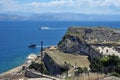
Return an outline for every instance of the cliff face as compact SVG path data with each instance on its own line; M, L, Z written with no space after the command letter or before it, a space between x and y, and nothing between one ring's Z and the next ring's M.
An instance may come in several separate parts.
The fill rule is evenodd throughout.
M76 28L72 27L70 28L69 28L62 40L62 41L59 42L58 46L61 51L69 53L75 53L88 55L92 57L96 57L94 56L98 57L102 56L103 52L101 51L100 51L99 47L102 47L104 50L104 48L109 46L110 47L119 49L117 48L119 48L120 40L120 29L104 28ZM102 54L100 54L101 52Z
M52 56L49 56L47 52L44 52L44 56L43 60L45 65L46 65L46 67L50 73L50 75L58 75L62 73L61 71L61 67L50 57Z

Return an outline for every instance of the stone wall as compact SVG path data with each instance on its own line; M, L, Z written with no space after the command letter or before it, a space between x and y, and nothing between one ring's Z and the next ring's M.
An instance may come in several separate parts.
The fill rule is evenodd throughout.
M39 78L44 76L37 74L36 74L33 72L29 70L26 70L25 72L25 76L29 78Z
M56 63L55 62L48 54L47 52L44 52L44 56L43 60L45 65L47 69L50 73L50 75L56 75L54 76L61 74L61 67Z

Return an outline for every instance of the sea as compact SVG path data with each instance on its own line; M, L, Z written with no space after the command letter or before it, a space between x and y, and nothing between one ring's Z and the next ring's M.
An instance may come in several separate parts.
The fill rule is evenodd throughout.
M64 35L69 27L73 26L86 27L94 27L98 26L99 27L101 26L115 28L120 28L120 21L0 21L0 73L2 73L18 66L19 66L24 63L27 59L26 59L29 54L33 53L39 55L40 53L40 44L42 40L43 42L43 46L46 47L53 45L57 45ZM29 44L30 46L31 44L35 44L38 46L34 49L28 48ZM41 27L47 27L47 29L41 29Z

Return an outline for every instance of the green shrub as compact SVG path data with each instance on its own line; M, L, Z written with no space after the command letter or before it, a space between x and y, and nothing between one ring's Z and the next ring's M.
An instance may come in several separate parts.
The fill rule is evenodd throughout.
M29 67L29 69L33 69L37 71L39 71L44 74L49 74L49 73L44 64L42 62L41 64L33 62Z
M109 55L109 56L101 58L96 58L96 56L93 60L92 58L90 66L92 72L99 72L108 73L112 73L112 75L117 76L119 76L120 74L120 58L117 56L113 55Z
M115 72L113 72L109 74L111 75L109 76L115 76L120 77L120 74Z

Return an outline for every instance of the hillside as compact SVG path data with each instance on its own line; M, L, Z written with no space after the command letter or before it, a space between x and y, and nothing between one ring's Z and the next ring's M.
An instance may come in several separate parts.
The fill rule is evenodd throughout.
M120 29L116 29L103 27L96 27L92 28L88 27L70 27L63 38L59 43L58 46L61 51L69 53L74 53L72 52L80 54L89 55L91 57L98 57L102 56L102 54L104 55L115 54L119 56L120 50Z
M33 20L38 21L57 21L55 20L60 21L119 21L120 19L119 20L120 15L109 15L95 14L97 15L93 14L95 15L91 14L87 14L75 13L42 13L36 14L30 13L26 13L22 14L24 13L21 14L19 11L19 13L0 13L0 21L6 21L6 20L10 21L8 20L12 21L10 20L14 21L19 20L21 21L24 20L22 21L26 20L30 20L35 21Z

